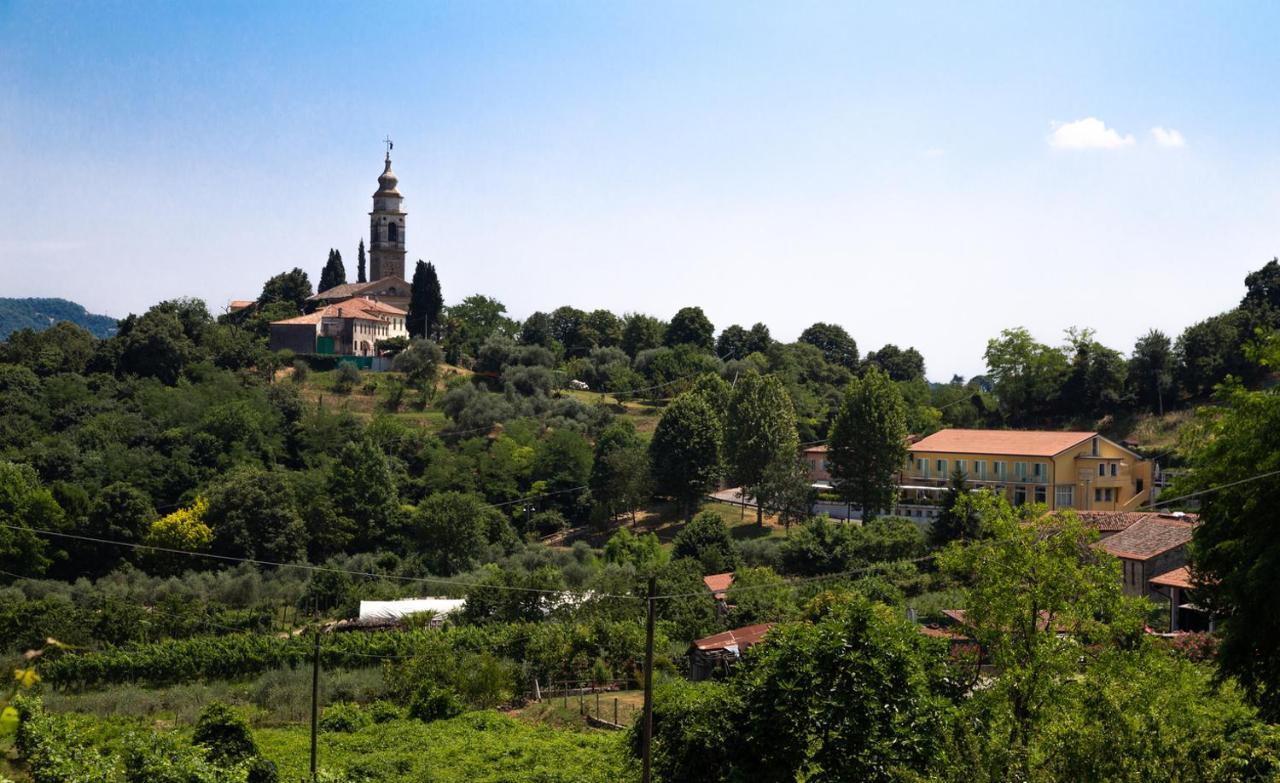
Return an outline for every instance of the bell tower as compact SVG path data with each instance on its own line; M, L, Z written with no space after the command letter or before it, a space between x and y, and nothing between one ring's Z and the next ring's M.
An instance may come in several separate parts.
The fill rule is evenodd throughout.
M389 277L405 278L405 213L402 209L403 198L397 188L398 180L392 169L390 152L393 147L390 138L383 140L387 145L384 171L378 179L379 189L373 196L373 210L370 214L370 255L369 278L370 282Z

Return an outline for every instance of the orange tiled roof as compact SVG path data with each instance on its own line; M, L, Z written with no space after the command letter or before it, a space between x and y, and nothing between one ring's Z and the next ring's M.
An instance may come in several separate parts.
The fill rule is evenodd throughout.
M1184 566L1159 575L1149 580L1150 584L1157 585L1175 587L1186 589L1194 589L1195 585L1190 576L1188 567Z
M315 312L287 319L270 322L270 325L299 324L316 324L320 322L322 317L321 311Z
M378 321L385 321L387 315L404 315L406 312L396 307L365 298L355 298L328 305L312 313L288 319L270 322L274 324L314 324L325 318L343 318Z
M727 572L725 573L715 574L704 577L703 581L711 592L716 600L723 600L727 592L734 580L734 572Z
M773 623L764 623L731 630L693 641L693 646L700 651L723 650L730 646L736 646L740 652L760 642L771 628Z
M1157 514L1148 516L1116 534L1092 545L1117 557L1133 560L1146 560L1185 545L1191 540L1196 522L1192 519Z
M1095 436L1095 432L1068 432L1044 431L956 429L946 429L928 436L912 444L910 448L914 452L964 453L976 454L1052 457Z

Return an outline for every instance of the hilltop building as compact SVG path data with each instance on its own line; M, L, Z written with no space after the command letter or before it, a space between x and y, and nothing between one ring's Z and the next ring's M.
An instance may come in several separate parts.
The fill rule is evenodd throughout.
M296 317L270 323L270 347L272 351L287 348L301 354L323 354L369 356L376 354L376 341L391 337L408 336L406 321L412 287L405 279L405 225L407 213L403 209L403 197L398 189L398 178L392 170L389 142L383 172L378 179L379 188L373 195L373 208L370 214L369 282L345 283L319 292L307 299L316 311Z
M287 349L299 354L312 354L350 356L375 356L377 341L400 337L408 337L406 322L407 314L404 310L367 298L354 298L326 306L309 314L270 323L269 347L273 351Z

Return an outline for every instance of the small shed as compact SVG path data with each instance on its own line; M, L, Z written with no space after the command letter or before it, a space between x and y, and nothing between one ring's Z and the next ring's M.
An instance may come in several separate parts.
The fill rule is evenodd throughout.
M725 601L728 590L732 586L734 579L734 572L726 572L722 573L709 575L703 578L704 583L716 601Z
M773 623L764 623L734 629L696 640L692 643L688 652L690 663L690 680L697 681L709 678L717 671L727 671L730 666L738 661L748 649L761 641L772 627Z

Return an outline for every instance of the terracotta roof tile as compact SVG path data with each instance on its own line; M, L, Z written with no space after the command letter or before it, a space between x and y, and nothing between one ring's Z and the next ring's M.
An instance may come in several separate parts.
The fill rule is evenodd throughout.
M693 641L693 647L701 651L722 650L735 645L740 652L760 642L772 627L773 623L764 623L731 630Z
M723 600L728 590L731 586L734 580L734 572L721 573L705 576L703 580L707 587L712 593L715 600Z
M1114 535L1092 545L1115 556L1133 560L1145 560L1186 545L1192 538L1195 520L1157 514L1147 516Z
M1159 575L1149 580L1150 584L1157 585L1175 587L1186 589L1194 589L1195 585L1190 576L1189 568L1184 566Z
M1089 511L1076 511L1077 515L1086 526L1094 528L1103 533L1112 533L1122 531L1138 522L1151 517L1170 517L1171 515L1157 512ZM1197 520L1197 516L1193 514L1184 514L1181 518L1194 524Z
M911 450L918 452L961 453L1021 456L1052 457L1093 437L1097 433L1089 432L1073 432L1006 430L946 429L925 437L911 445Z

